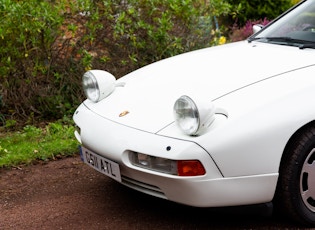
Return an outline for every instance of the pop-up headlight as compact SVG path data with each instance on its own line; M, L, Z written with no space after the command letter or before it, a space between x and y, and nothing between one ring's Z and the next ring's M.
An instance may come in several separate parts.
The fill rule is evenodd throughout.
M90 70L84 74L82 79L83 89L85 94L88 99L96 103L103 99L112 93L115 89L115 83L116 79L113 75L106 71L98 70Z
M175 120L180 129L186 134L191 135L197 135L201 133L204 129L208 128L215 118L214 113L215 109L211 101L193 100L187 96L182 96L174 103L174 112Z

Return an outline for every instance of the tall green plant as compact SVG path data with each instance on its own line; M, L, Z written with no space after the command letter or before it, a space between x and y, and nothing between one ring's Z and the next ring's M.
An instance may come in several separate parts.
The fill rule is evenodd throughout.
M29 124L33 124L38 118L51 120L60 118L65 114L71 115L73 110L82 99L81 78L83 72L91 68L108 70L118 77L149 63L184 52L224 42L218 20L221 15L227 15L230 11L230 5L224 1L218 0L130 0L126 1L118 0L76 0L72 1L64 0L53 1L49 0L0 0L0 126L11 127L15 125L14 121L21 118Z
M0 20L0 72L0 76L17 75L23 75L29 78L36 75L38 71L43 72L47 71L47 65L49 64L51 57L50 49L52 44L58 35L58 29L63 20L60 14L60 9L46 1L36 0L21 1L5 0L0 0L0 11L1 15ZM44 56L45 60L41 60Z
M266 18L270 20L274 19L275 18L282 13L291 7L294 3L292 0L266 0L262 1L258 0L250 0L252 1L244 0L227 0L227 2L231 4L233 7L235 13L234 16L234 20L236 19L237 23L242 26L249 20L253 20L252 21Z
M98 29L90 32L89 37L92 34L96 37L94 45L85 49L90 52L95 46L106 47L108 52L96 55L92 64L93 67L105 66L107 70L115 63L114 71L120 76L130 71L152 62L184 52L208 46L212 44L213 40L221 34L212 32L219 29L215 24L215 17L224 14L228 14L230 10L230 5L218 0L209 1L199 0L140 0L131 0L125 1L115 0L105 1L96 1L91 13L91 15L98 14L98 21L88 19L90 23L96 23L90 28L96 28L96 24ZM97 59L100 55L103 59Z
M41 87L50 88L48 78L52 75L51 68L54 58L52 51L52 45L56 40L59 35L59 28L63 21L63 18L61 14L62 10L58 4L51 4L49 1L39 0L17 1L11 0L0 0L0 94L2 101L0 111L6 111L6 116L12 114L25 114L28 118L31 113L40 113L38 106L33 100L40 97L43 91Z

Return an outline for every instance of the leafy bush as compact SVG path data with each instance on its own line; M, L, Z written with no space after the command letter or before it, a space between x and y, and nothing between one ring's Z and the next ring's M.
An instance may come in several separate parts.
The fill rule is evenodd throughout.
M0 11L1 13L0 24L0 91L1 99L0 108L2 112L2 117L7 121L10 117L19 116L30 119L34 115L45 115L49 114L53 115L58 108L54 107L53 110L49 107L60 103L57 97L60 96L61 81L54 75L58 59L58 47L52 46L61 35L60 28L63 22L63 9L57 4L52 4L48 1L34 0L23 1L11 0L0 0ZM7 126L9 122L5 122Z
M205 1L184 0L156 0L146 1L132 0L124 1L113 0L109 1L95 1L87 7L89 12L88 21L88 30L84 39L90 40L90 46L84 46L84 50L80 52L85 58L85 64L86 69L93 67L110 70L118 77L149 63L184 52L203 47L208 46L213 42L217 34L210 32L215 29L214 20L214 16L222 14L227 14L229 11L229 5L217 0L205 4Z
M264 0L266 1L254 0L249 1L247 0L227 0L233 7L234 13L233 17L233 21L237 20L236 21L239 25L243 26L249 20L253 21L265 18L271 20L273 19L291 7L296 1L292 0Z
M229 14L230 5L223 1L217 0L210 1L196 0L132 0L125 1L117 0L77 0L73 1L61 0L56 1L42 0L30 0L26 1L12 0L0 0L0 70L0 126L13 127L16 120L23 121L29 124L35 124L39 119L54 120L68 114L72 114L73 110L82 99L81 84L81 77L84 71L93 68L108 70L118 77L142 66L157 60L195 49L225 42L216 23L216 17Z
M243 40L247 38L252 35L253 31L252 27L256 24L266 25L271 21L268 19L273 19L293 5L297 4L301 0L291 0L285 1L283 0L279 2L271 2L267 1L263 3L254 1L246 1L246 3L241 0L233 1L236 7L237 5L238 10L234 11L234 15L236 18L235 22L231 28L229 38L233 42ZM253 14L255 12L249 13L247 17L247 15L238 15L243 12L244 5L247 7L246 12L250 12L256 4L257 12ZM262 20L259 15L265 15ZM241 22L246 19L245 23ZM273 10L277 7L277 11Z

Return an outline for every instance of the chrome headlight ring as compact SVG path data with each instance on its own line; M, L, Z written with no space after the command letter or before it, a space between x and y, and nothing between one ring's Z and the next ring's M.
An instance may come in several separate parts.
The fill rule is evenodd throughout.
M111 94L115 89L115 84L116 80L114 76L108 72L107 71L97 70L91 70L86 72L83 76L82 81L83 89L86 96L91 101L96 103L100 101Z
M211 125L215 118L214 114L215 114L214 104L213 106L212 102L200 100L194 100L188 96L184 95L177 99L174 105L174 113L175 121L179 127L185 134L193 136L201 133L205 129Z

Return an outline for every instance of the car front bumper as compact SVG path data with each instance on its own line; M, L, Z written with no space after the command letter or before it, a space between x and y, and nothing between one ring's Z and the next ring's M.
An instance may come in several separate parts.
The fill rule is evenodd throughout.
M167 137L143 131L114 122L98 115L94 113L83 104L81 104L74 114L74 120L80 131L76 131L76 136L83 146L104 157L119 164L121 176L121 183L138 191L158 197L170 200L175 202L198 207L209 207L232 206L264 203L271 201L274 195L278 174L249 175L227 178L223 176L210 154L203 147L196 143L191 141ZM202 176L188 177L182 177L141 168L131 164L129 156L130 152L136 152L174 160L199 160L203 165L206 170L206 174Z

